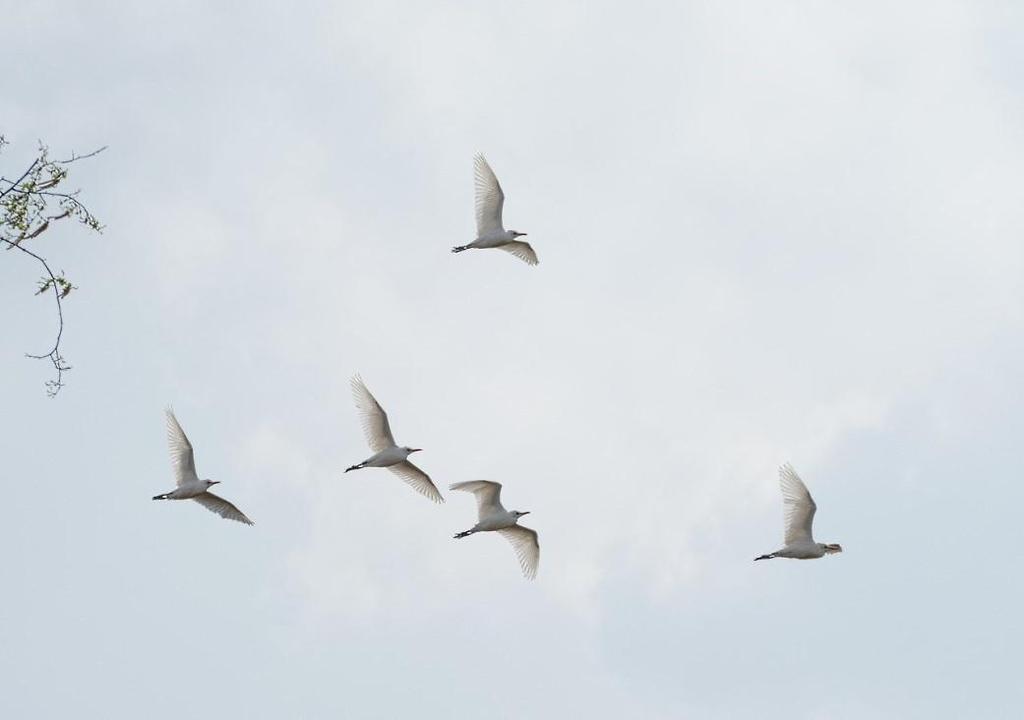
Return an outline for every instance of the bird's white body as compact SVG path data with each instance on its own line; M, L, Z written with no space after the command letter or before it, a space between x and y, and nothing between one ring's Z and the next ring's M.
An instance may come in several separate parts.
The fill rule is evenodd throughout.
M178 422L172 410L168 408L166 412L167 434L171 457L177 479L177 487L170 492L155 496L153 500L193 500L222 517L249 525L254 523L236 507L228 501L212 493L207 489L220 481L203 480L199 478L196 470L193 447Z
M513 231L497 229L483 234L467 245L468 248L481 249L486 249L502 247L516 241L517 236Z
M170 492L164 494L165 499L171 499L175 500L186 499L192 499L206 492L208 487L207 481L197 479L195 482L189 482L176 488Z
M383 449L360 463L361 467L390 467L406 461L411 453L408 448L396 446L391 446Z
M518 525L519 515L512 512L502 510L488 515L480 519L468 532L473 533L484 531L495 531L513 527Z
M754 560L778 558L805 559L817 559L829 554L843 552L839 544L828 544L815 542L812 535L812 526L816 509L816 505L804 483L789 464L785 464L779 469L780 483L786 509L784 547L774 552L760 556Z
M367 459L346 469L345 472L362 469L368 467L386 468L400 477L416 491L436 502L445 502L429 476L408 460L408 456L419 449L399 446L395 442L386 413L359 377L355 376L351 381L353 395L360 417L366 440L374 454Z
M771 553L771 557L778 557L796 559L815 559L820 558L829 553L824 544L813 542L798 542L787 545L781 549Z
M530 243L516 239L527 234L504 229L502 217L504 200L504 194L494 173L484 157L478 154L474 160L477 237L474 241L466 245L453 248L456 253L469 249L488 249L499 248L506 251L531 265L539 264L537 257Z
M478 506L478 522L471 529L456 534L454 538L461 538L480 532L493 531L498 532L510 542L518 558L524 576L529 579L535 578L539 563L539 543L536 531L518 524L519 518L529 512L505 510L500 501L501 484L490 481L479 480L450 484L450 490L472 492L476 498Z

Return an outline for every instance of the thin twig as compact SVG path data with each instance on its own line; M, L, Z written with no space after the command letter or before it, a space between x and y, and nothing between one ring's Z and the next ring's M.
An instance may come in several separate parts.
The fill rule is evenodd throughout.
M62 376L64 371L70 369L64 361L59 352L59 348L64 326L62 307L61 287L56 275L52 271L44 258L37 254L5 238L0 237L9 247L17 249L38 261L44 268L50 279L48 284L53 288L58 314L58 328L56 338L52 349L46 354L37 355L26 353L27 357L34 359L49 359L57 372L56 380L47 381L48 395L53 398L63 385Z
M72 157L66 160L56 160L51 162L59 164L69 164L82 159L86 159L97 155L110 147L105 145L85 155L77 155L72 151Z

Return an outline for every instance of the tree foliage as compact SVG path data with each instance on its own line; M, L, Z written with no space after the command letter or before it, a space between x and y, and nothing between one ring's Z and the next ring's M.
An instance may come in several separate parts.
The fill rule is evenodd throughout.
M103 151L105 147L83 155L74 154L66 160L50 159L48 148L40 142L36 156L29 166L13 180L0 175L0 243L7 251L15 250L37 263L43 272L37 282L35 295L54 298L57 319L57 327L52 347L47 353L26 355L30 358L51 361L56 375L46 382L47 394L53 398L63 386L64 373L72 368L60 351L64 326L63 302L76 288L62 271L54 272L46 259L32 249L36 240L62 220L74 219L92 231L101 232L103 225L79 200L80 190L67 191L64 186L72 163L94 156ZM4 136L0 135L0 153L8 143Z

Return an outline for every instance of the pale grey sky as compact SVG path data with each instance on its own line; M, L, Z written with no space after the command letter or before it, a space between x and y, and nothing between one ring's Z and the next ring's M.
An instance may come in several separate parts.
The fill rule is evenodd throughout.
M110 145L105 154L75 167L72 181L108 227L101 237L65 225L41 238L37 247L80 286L66 306L65 352L74 366L59 399L45 398L46 366L23 358L51 340L52 307L32 294L36 268L12 253L1 257L0 449L7 460L0 520L4 565L0 611L0 717L478 718L617 718L1008 718L1020 715L1024 585L1017 577L1024 382L1024 75L1024 8L1015 3L430 3L171 4L43 1L5 6L2 173L22 167L41 138L59 155ZM500 537L450 538L473 521L473 499L453 494L438 508L382 471L340 472L367 455L347 383L359 371L439 486L480 477L504 482L507 506L527 510L543 544L539 579L525 582ZM248 529L189 505L149 501L172 485L161 411L171 402L196 448L198 467L257 523ZM484 151L505 187L507 224L528 233L542 263L533 269L500 252L448 253L473 238L472 153ZM777 466L792 461L818 501L817 537L846 551L818 562L750 562L782 542Z

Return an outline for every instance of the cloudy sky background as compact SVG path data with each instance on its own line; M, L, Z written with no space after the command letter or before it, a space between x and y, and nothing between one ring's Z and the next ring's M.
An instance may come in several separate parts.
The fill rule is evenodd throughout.
M1017 3L593 3L87 3L41 1L7 5L1 130L12 143L0 158L6 177L26 167L39 138L59 157L109 144L102 156L75 165L71 182L107 227L101 236L64 224L35 245L80 288L67 302L64 350L74 368L57 400L45 398L46 364L24 359L52 341L52 304L32 296L37 269L23 256L1 257L0 448L6 461L0 516L0 715L7 717L430 717L866 718L1015 717L1024 700L1020 677L1024 585L1019 578L1024 372L1024 51L1024 9ZM527 511L543 545L540 577L527 583L500 537L450 538L475 520L473 498L456 493L435 507L384 471L340 472L368 455L347 387L358 371L390 414L398 441L425 448L418 463L441 485L480 477L504 482L506 506ZM485 151L506 191L506 225L529 234L542 263L534 269L501 252L448 253L473 237L472 154ZM196 448L198 469L257 522L252 529L221 520L195 505L150 502L173 485L161 410L171 402ZM790 460L819 503L816 536L846 551L815 563L750 561L782 542L777 466Z

